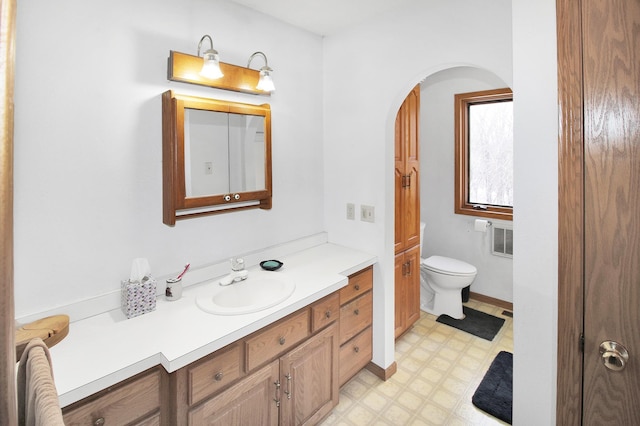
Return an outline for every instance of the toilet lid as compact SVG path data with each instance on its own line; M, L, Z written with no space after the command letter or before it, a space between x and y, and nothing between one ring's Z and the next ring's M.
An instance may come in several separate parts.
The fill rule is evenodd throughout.
M450 275L474 275L478 272L474 266L460 260L441 256L431 256L428 258L423 260L422 263L427 269L438 273Z

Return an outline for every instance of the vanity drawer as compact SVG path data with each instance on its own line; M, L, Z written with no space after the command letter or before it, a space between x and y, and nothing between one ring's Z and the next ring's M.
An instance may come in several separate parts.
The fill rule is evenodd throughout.
M340 310L340 303L339 294L336 292L315 303L311 308L311 331L315 332L323 328L327 325L339 318Z
M161 372L159 368L155 368L147 372L109 388L95 395L71 405L63 410L63 417L65 426L102 424L107 425L142 424L153 424L153 419L159 418L161 383Z
M372 323L372 292L367 292L367 293L342 306L340 314L340 343L341 345L350 339Z
M341 386L369 363L372 358L372 328L368 326L365 330L341 346L339 353L339 360L340 364L339 375L339 384Z
M247 366L247 372L250 371L300 342L309 335L309 308L304 310L275 324L270 326L245 340L245 346Z
M189 384L188 391L189 405L193 404L223 388L241 376L242 372L241 367L241 360L240 345L236 343L230 347L217 352L210 358L193 366L188 368L188 376Z
M372 267L369 267L349 277L348 285L340 290L340 303L343 304L359 296L372 289L373 281L373 271Z

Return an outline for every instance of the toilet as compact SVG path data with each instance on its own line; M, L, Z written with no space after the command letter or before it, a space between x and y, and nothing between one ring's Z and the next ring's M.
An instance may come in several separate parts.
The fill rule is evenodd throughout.
M456 319L464 319L461 290L472 283L477 273L477 269L472 265L457 259L435 255L421 260L420 276L421 274L420 309L437 316L444 314ZM421 232L420 249L422 254L424 237L425 223L421 222Z

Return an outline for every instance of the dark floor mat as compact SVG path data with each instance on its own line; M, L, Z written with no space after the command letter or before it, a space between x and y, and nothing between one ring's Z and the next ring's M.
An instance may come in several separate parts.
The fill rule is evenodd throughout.
M513 376L513 354L502 350L495 358L477 389L472 398L472 403L481 410L512 425Z
M463 306L463 313L465 314L465 318L460 320L451 318L447 315L440 315L436 321L453 327L490 341L492 341L496 334L498 333L505 321L503 318L499 318L489 314L475 310L466 306Z

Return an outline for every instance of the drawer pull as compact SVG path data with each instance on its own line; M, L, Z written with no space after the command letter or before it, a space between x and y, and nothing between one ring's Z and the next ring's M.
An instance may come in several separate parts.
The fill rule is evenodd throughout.
M358 291L360 290L360 288L359 284L356 284L354 287L355 290Z
M99 417L101 418L96 419L93 423L94 426L101 426L105 424L105 420L104 417Z
M327 319L331 317L331 311L329 310L327 310L325 314L325 316Z
M285 337L280 337L279 339L279 343L280 345L284 345L285 343Z
M221 372L219 372L215 374L214 379L214 380L218 382L222 381L223 377L223 373Z
M357 353L359 353L359 347L357 346L354 347L354 352Z
M359 309L355 309L354 312L355 315L359 315Z

